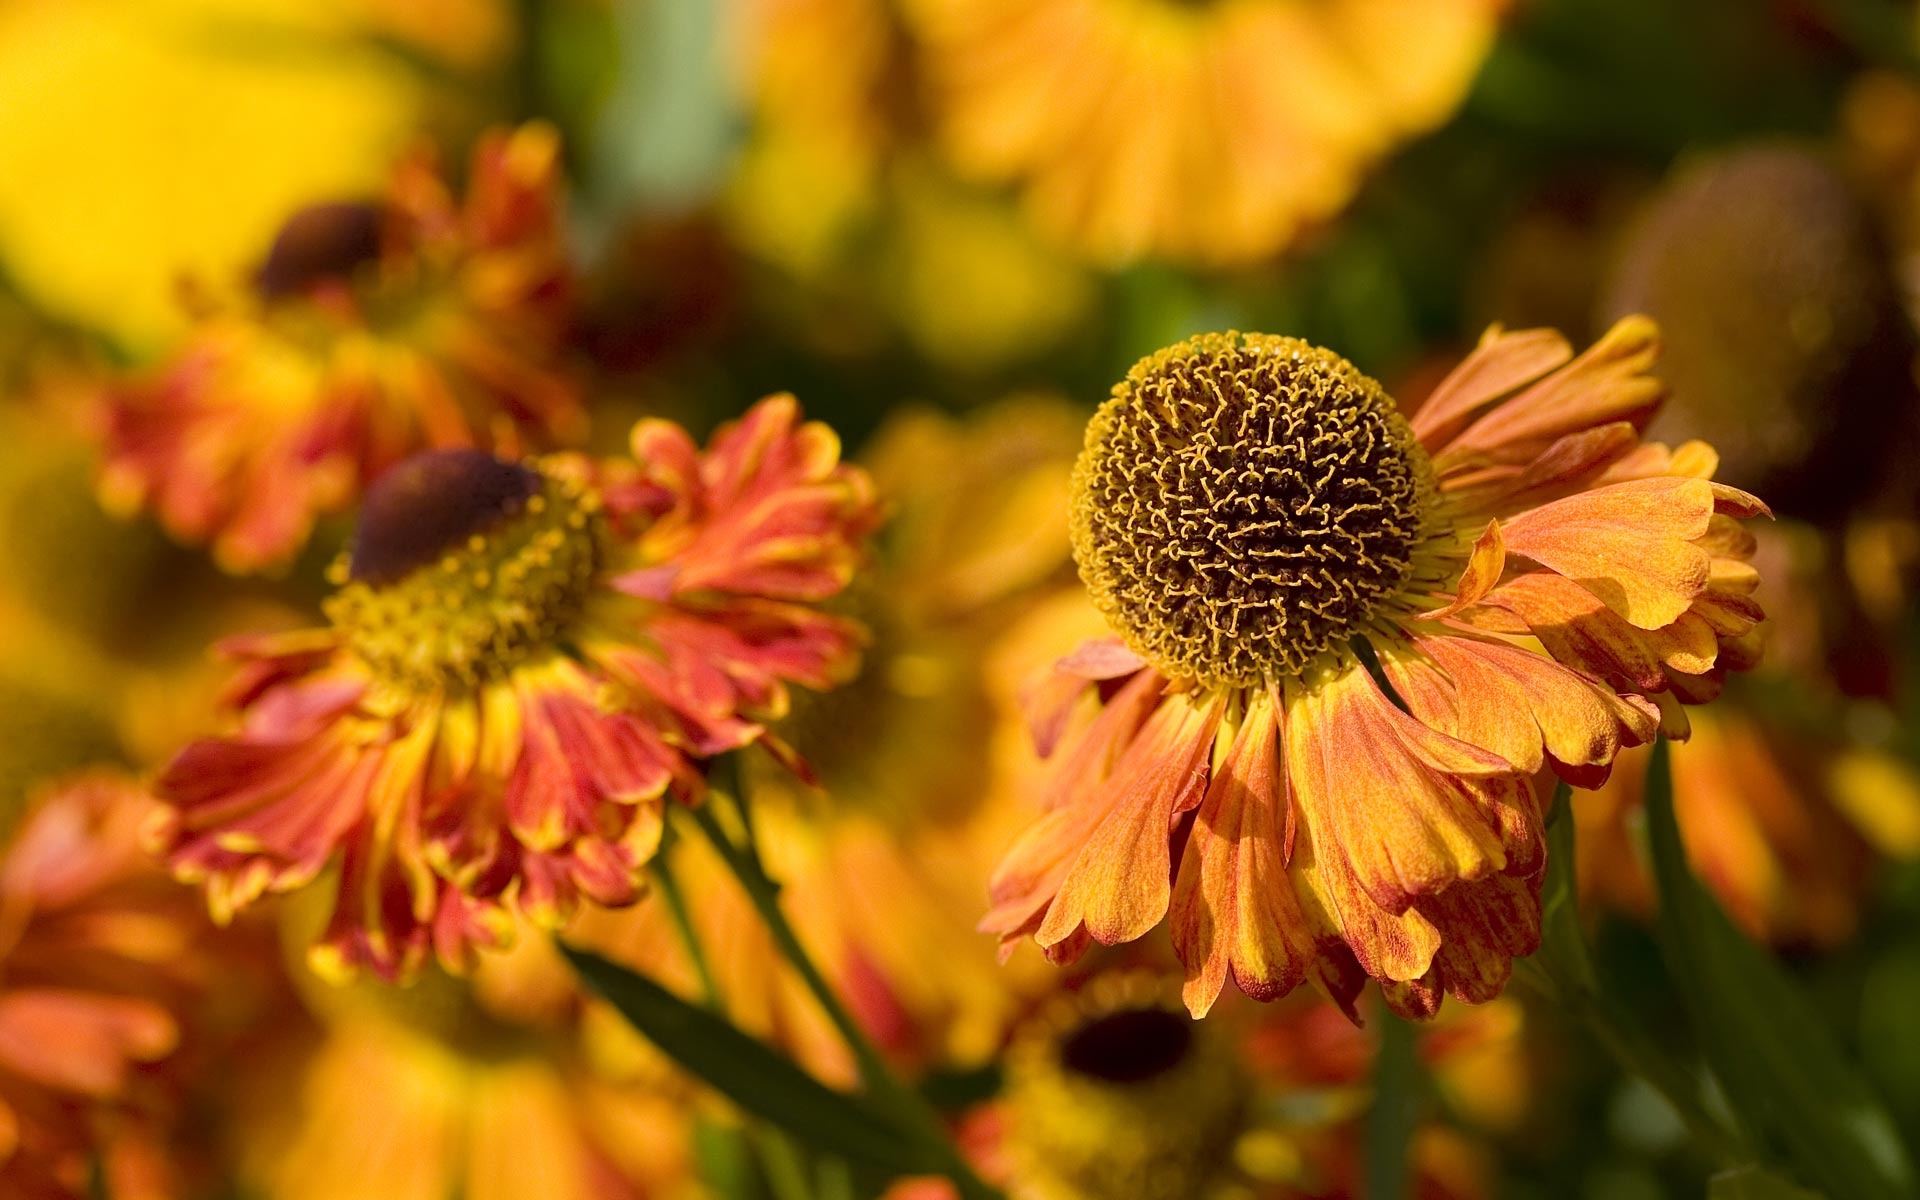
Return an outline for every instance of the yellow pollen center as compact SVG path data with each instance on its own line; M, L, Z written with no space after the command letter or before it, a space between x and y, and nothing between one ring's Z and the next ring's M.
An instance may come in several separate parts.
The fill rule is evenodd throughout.
M1076 559L1095 603L1131 648L1163 673L1213 686L1250 686L1300 674L1321 654L1351 637L1408 581L1425 528L1433 487L1431 466L1385 390L1343 358L1294 338L1229 333L1198 336L1140 361L1095 415L1074 472L1070 518Z
M606 556L600 497L579 480L542 475L533 494L504 503L499 519L390 582L349 578L345 563L336 565L336 580L345 584L327 603L327 613L351 650L383 681L413 690L470 688L504 675L529 659L561 650Z

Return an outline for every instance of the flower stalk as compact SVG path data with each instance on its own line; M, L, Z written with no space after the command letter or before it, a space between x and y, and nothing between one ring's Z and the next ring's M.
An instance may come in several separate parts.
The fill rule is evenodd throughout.
M785 960L793 967L854 1057L865 1091L899 1117L902 1126L941 1165L941 1172L955 1184L964 1200L1000 1200L1000 1194L977 1177L952 1144L939 1117L923 1097L899 1080L840 1000L800 940L779 905L779 884L767 873L754 840L748 802L736 781L730 793L741 818L743 838L737 843L720 824L713 801L690 810L693 821L743 889Z

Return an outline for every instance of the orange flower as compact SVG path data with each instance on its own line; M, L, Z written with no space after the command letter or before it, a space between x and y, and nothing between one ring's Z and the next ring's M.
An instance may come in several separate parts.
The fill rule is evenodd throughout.
M569 281L556 180L560 146L552 128L532 125L484 136L475 148L465 202L456 202L428 152L401 161L381 202L319 205L296 213L281 230L246 302L208 312L184 347L157 371L112 385L103 403L103 497L118 510L149 509L180 540L210 543L222 567L239 573L284 565L305 543L316 517L345 510L368 482L406 455L429 446L516 446L522 435L543 443L574 440L585 431L574 387L559 366Z
M147 1198L174 1194L154 1065L173 1054L182 1037L181 1013L194 996L206 963L194 936L197 916L173 884L142 855L137 835L153 804L130 783L110 773L78 776L43 792L0 856L0 1194L31 1200L84 1196L95 1158L106 1172L112 1195Z
M1305 228L1338 212L1355 193L1366 171L1400 142L1442 123L1464 96L1495 34L1504 0L1253 0L1200 4L1170 0L911 0L902 6L908 27L923 48L946 145L958 167L979 178L1019 181L1038 224L1109 263L1152 257L1213 264L1241 262L1282 250Z
M1348 1009L1370 975L1402 1014L1431 1016L1446 992L1473 1003L1499 994L1516 957L1536 948L1545 839L1530 776L1547 766L1577 785L1599 784L1621 746L1687 732L1682 704L1713 694L1725 669L1750 666L1757 622L1750 540L1733 519L1766 511L1756 498L1712 482L1712 450L1641 443L1638 429L1658 405L1653 324L1632 318L1576 359L1557 333L1492 331L1407 422L1378 385L1335 355L1290 338L1206 334L1141 361L1094 418L1074 478L1074 550L1095 603L1120 636L1088 643L1060 663L1034 700L1037 740L1058 758L1040 817L1013 845L995 876L986 927L1010 942L1031 935L1057 961L1073 961L1089 944L1134 941L1168 917L1194 1013L1206 1013L1229 977L1256 998L1280 996L1308 978Z
M827 689L851 667L861 631L814 606L846 585L876 516L865 474L839 464L837 438L784 395L763 402L700 451L678 426L646 420L632 431L633 461L559 456L514 466L472 450L437 451L408 460L370 490L350 560L341 564L327 628L230 644L243 666L232 692L240 729L187 747L161 775L158 790L173 812L161 840L177 875L205 882L215 916L224 918L266 892L303 888L335 862L342 872L332 922L314 956L324 974L365 966L388 978L412 973L431 946L449 966L504 940L511 908L555 924L584 896L606 906L632 903L660 836L665 797L698 798L697 760L750 744L788 705L787 683Z

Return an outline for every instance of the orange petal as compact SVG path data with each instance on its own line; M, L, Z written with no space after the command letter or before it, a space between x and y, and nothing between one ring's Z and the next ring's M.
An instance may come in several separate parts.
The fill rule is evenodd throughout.
M1242 991L1259 1000L1271 1000L1292 990L1305 976L1304 962L1312 955L1288 875L1278 813L1288 803L1284 776L1279 769L1279 727L1273 699L1262 693L1252 702L1244 724L1202 801L1179 871L1169 918L1174 947L1186 968L1185 1001L1195 1018L1206 1015L1219 995L1230 971Z
M1503 396L1564 365L1572 356L1572 348L1558 332L1550 329L1534 329L1509 333L1496 326L1487 330L1476 349L1435 388L1411 419L1412 428L1424 448L1434 453L1478 411Z
M1665 690L1668 670L1698 673L1713 666L1718 652L1714 631L1702 617L1690 612L1671 625L1657 630L1643 630L1630 625L1579 584L1551 573L1534 573L1513 579L1496 589L1487 602L1518 614L1555 660L1580 668L1622 689L1650 693Z
M1499 996L1511 975L1513 958L1531 955L1539 949L1541 933L1540 876L1518 877L1504 874L1457 886L1420 902L1420 910L1439 929L1442 941L1433 963L1435 980L1458 999L1468 1003L1484 1003Z
M1460 579L1455 586L1455 598L1447 605L1419 614L1420 619L1438 619L1451 616L1481 600L1498 582L1504 570L1506 552L1499 521L1489 521L1487 528L1476 541Z
M1436 465L1443 471L1479 460L1513 463L1526 463L1564 435L1623 420L1640 427L1657 407L1664 392L1660 382L1647 373L1657 356L1659 337L1657 326L1646 317L1628 317L1621 321L1577 359L1485 414L1436 453Z
M1504 530L1509 551L1532 559L1582 585L1635 627L1654 630L1673 623L1706 588L1711 557L1692 540L1707 534L1715 506L1714 484L1683 477L1659 477L1620 483L1560 500L1511 518Z
M1224 708L1224 696L1213 696L1203 709L1187 694L1165 695L1127 752L1104 791L1110 799L1105 814L1075 858L1035 937L1043 947L1063 941L1083 925L1093 938L1108 945L1135 940L1151 930L1168 912L1171 890L1170 825L1175 815L1193 807L1204 796L1213 738Z
M1388 913L1405 913L1415 897L1505 866L1500 834L1469 793L1463 781L1486 776L1513 776L1516 768L1495 755L1426 727L1388 702L1365 672L1357 668L1288 699L1287 758L1303 815L1324 863L1335 848L1371 901ZM1314 786L1299 787L1303 774Z

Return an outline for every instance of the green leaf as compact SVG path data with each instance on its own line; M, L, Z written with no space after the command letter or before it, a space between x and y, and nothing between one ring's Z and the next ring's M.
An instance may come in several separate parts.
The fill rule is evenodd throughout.
M563 946L563 952L589 987L609 1002L630 1024L683 1067L744 1110L790 1133L821 1151L902 1174L937 1173L941 1170L900 1128L855 1097L827 1088L788 1060L708 1010L687 1003L650 980L592 954Z
M1669 747L1664 740L1656 744L1647 780L1645 811L1654 872L1660 895L1659 927L1664 950L1709 1063L1723 1087L1729 1105L1749 1132L1781 1147L1794 1171L1838 1200L1895 1200L1916 1195L1913 1170L1894 1124L1817 1011L1770 955L1743 936L1690 872L1675 818Z
M1824 1200L1819 1194L1805 1189L1775 1174L1757 1166L1748 1166L1716 1175L1709 1181L1708 1200Z

